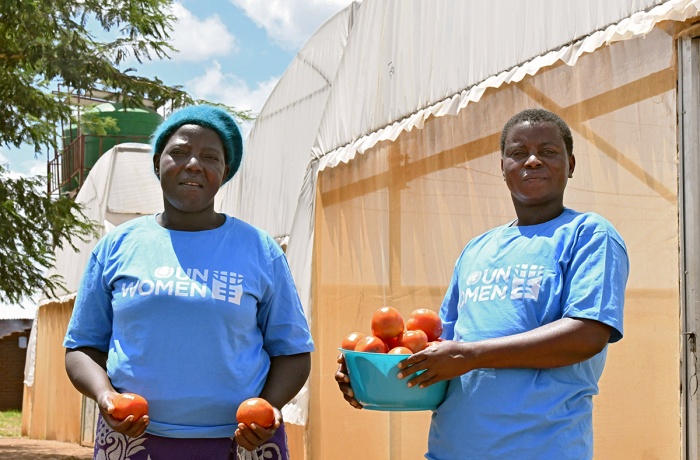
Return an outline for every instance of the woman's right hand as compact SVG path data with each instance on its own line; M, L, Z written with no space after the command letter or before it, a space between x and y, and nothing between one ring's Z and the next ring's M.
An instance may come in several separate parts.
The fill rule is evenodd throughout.
M354 393L350 384L350 380L344 358L342 352L338 357L337 361L339 365L338 369L335 375L335 379L338 384L340 390L343 394L346 401L352 406L357 409L362 409L363 406L354 398Z
M97 401L98 407L104 420L111 429L115 431L126 435L133 438L140 436L144 433L149 423L149 418L147 414L134 421L134 415L129 415L125 420L119 420L113 417L112 414L115 408L113 401L119 393L115 391L105 391L98 396Z

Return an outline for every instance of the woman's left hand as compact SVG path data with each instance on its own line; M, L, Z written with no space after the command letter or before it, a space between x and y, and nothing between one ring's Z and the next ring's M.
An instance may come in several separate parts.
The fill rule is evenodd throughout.
M239 446L249 451L253 451L274 436L275 432L282 422L282 413L276 408L274 408L275 416L275 422L271 428L265 428L252 423L252 428L241 423L238 424L238 428L235 432L235 440Z
M468 366L468 343L445 340L432 345L421 351L410 356L398 364L400 371L398 375L399 379L409 379L408 386L415 386L426 387L444 380L448 380L461 375L470 370ZM414 375L421 371L425 371L419 375Z

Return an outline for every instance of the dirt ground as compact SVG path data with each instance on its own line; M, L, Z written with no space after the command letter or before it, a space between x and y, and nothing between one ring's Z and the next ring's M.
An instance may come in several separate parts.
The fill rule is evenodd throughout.
M84 447L76 444L53 441L48 441L36 440L25 438L0 438L0 459L7 460L91 460L93 451L92 447Z

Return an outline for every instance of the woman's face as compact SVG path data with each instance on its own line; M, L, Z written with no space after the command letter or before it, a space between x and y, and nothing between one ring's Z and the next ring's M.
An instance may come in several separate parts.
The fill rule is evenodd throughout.
M217 132L199 125L187 124L177 129L168 140L163 149L162 153L154 155L154 165L160 180L165 200L166 212L169 206L177 211L189 213L205 211L209 209L213 210L214 198L229 170L225 157L225 150Z
M574 172L575 158L567 152L564 141L559 130L555 124L550 122L533 123L523 122L512 127L506 136L501 163L502 170L507 185L511 193L516 209L524 210L532 207L550 209L563 206L563 197L568 178Z

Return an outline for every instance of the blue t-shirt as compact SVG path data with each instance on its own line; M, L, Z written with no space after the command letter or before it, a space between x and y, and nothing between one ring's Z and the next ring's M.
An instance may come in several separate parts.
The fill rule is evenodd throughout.
M270 366L270 357L311 352L313 344L306 319L283 252L277 243L263 231L229 216L221 227L207 231L189 232L168 230L157 224L153 215L129 221L110 232L95 247L83 276L64 342L66 348L91 347L108 353L107 371L115 390L142 394L149 403L150 422L147 432L160 436L195 438L232 437L236 427L235 412L242 400L260 395Z
M458 260L440 312L445 326L443 338L468 342L522 333L565 317L592 319L613 327L610 342L620 341L623 333L623 306L629 263L623 240L608 221L593 213L580 213L566 209L560 216L546 223L530 226L498 227L474 239L466 246ZM512 458L572 460L591 459L593 451L592 416L592 396L598 393L598 382L605 363L607 347L600 354L578 364L552 369L476 369L450 381L446 399L432 415L427 459L434 460L475 460Z

